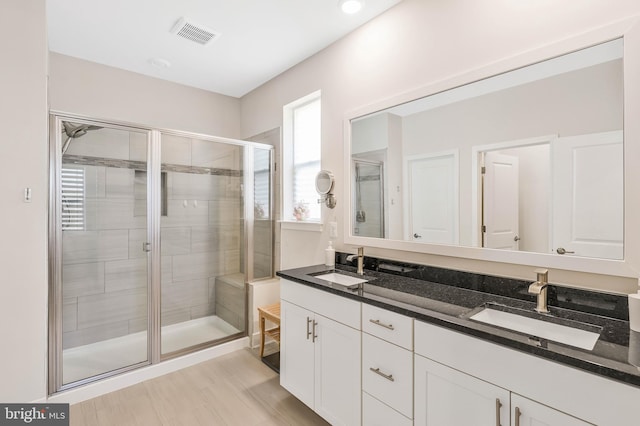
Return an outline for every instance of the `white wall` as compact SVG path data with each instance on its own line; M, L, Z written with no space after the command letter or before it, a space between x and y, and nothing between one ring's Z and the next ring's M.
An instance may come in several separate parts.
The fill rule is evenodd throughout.
M47 278L47 172L48 168L46 83L47 65L47 50L45 0L3 0L0 13L0 54L3 58L0 85L0 126L3 130L3 140L0 146L0 196L2 200L0 217L0 402L29 402L45 395L46 352ZM32 188L33 199L31 203L23 203L23 190L27 187Z
M52 109L95 117L236 138L240 136L239 113L240 103L237 99L152 78L53 53L48 60L45 0L3 0L0 10L0 52L4 58L0 83L0 122L5 138L0 147L0 194L3 200L0 212L0 261L2 271L0 301L0 402L25 402L43 399L46 395L47 336L47 240L48 144L47 75L49 71L49 102ZM25 187L32 187L33 199L32 203L23 203L22 196Z
M50 109L84 115L94 118L102 118L167 129L187 131L231 138L239 138L240 132L239 119L240 103L238 99L166 81L52 52L50 56L50 77L49 81Z
M343 39L253 91L242 98L242 133L250 135L282 124L282 106L316 90L322 90L322 168L333 171L336 178L337 207L331 214L343 222L344 195L349 183L348 170L344 170L344 158L335 154L343 151L343 120L350 111L451 77L558 41L640 13L640 2L633 0L568 0L560 2L553 0L498 2L490 0L406 0ZM367 254L481 272L525 278L531 278L531 267L488 262L371 248L366 249ZM322 259L320 250L326 245L327 231L313 233L292 230L282 234L282 257L296 257L296 265L319 263ZM556 270L553 281L583 287L620 291L635 291L637 284L635 280ZM341 234L335 246L339 249L355 252L355 247L344 246ZM307 250L296 251L301 245L304 240Z

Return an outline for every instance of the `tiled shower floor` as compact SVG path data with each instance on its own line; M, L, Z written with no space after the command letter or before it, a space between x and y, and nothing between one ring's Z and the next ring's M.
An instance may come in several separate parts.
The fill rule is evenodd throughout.
M141 362L147 359L147 335L146 331L63 350L63 380L65 384ZM162 327L162 353L168 353L202 343L222 338L241 332L217 316L209 316L197 319Z

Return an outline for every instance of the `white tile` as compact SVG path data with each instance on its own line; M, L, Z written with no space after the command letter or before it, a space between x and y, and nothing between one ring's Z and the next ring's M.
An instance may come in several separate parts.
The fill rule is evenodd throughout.
M128 231L124 230L114 230L112 231L67 231L63 232L63 264L83 263L124 259L128 259Z
M106 169L105 167L87 166L78 166L84 169L85 177L85 198L105 198L105 175Z
M119 261L105 262L105 292L115 292L123 290L139 288L146 288L148 284L148 266L146 258L138 258Z
M106 170L106 184L105 189L107 198L134 198L135 191L134 180L135 171L132 169L128 169L109 167Z
M128 332L129 334L147 330L148 328L148 318L146 317L138 317L140 318L130 319L128 322Z
M87 295L102 293L104 292L105 276L105 269L104 262L88 262L90 263L67 264L63 265L62 276L62 290L64 298L68 298Z
M164 164L186 165L191 166L191 139L172 135L163 134L161 136L161 162Z
M171 256L161 256L161 285L170 284L173 280L173 267L172 263L173 259Z
M128 325L127 321L120 321L106 325L81 329L74 331L63 333L63 349L67 349L85 345L121 336L128 334Z
M161 326L163 327L169 325L183 322L191 320L191 314L189 308L181 308L183 309L169 310L161 313ZM163 348L162 351L164 353L166 352Z
M169 172L168 177L168 198L172 200L195 200L210 200L220 198L220 194L225 190L226 185L226 181L225 177L206 174L183 173Z
M129 133L129 159L136 161L147 161L147 145L148 145L146 133L134 132L133 131Z
M210 277L222 274L221 266L224 264L224 255L220 252L214 252L210 253L194 253L186 255L181 255L173 256L173 281L175 282L192 280L197 279L206 279Z
M63 299L62 323L63 332L73 331L77 329L77 298Z
M143 243L148 242L147 229L128 229L129 241L129 259L140 258L147 258L147 253L143 249Z
M108 328L114 324L124 321L128 331L128 320L145 316L147 315L147 287L115 292L108 292L100 295L84 296L78 298L78 329L94 327L98 330L102 327Z
M161 230L161 252L163 256L186 254L190 252L191 246L191 228L185 227L180 227L176 228L170 227L163 227Z
M135 229L146 228L146 216L134 216L134 206L135 200L131 198L129 199L99 199L95 201L97 212L97 227L104 230L115 229Z
M211 301L210 302L202 305L192 306L190 310L192 319L195 319L203 317L210 316L215 314L215 303Z
M241 268L241 258L239 250L224 250L224 274L231 274L239 272Z
M221 227L209 226L192 226L191 250L193 253L204 252L212 252L221 250L224 246L223 236L223 231Z
M161 218L161 227L181 227L188 226L207 225L209 218L208 203L207 201L197 200L195 207L194 205L193 200L168 200L168 215Z
M209 225L226 226L239 226L241 220L243 215L242 212L242 206L240 200L221 200L217 201L210 201L208 214L209 220Z
M170 311L174 311L180 309L191 309L191 307L203 304L208 304L209 288L208 279L201 279L174 283L167 285L163 285L161 293L162 295L161 304L163 312Z

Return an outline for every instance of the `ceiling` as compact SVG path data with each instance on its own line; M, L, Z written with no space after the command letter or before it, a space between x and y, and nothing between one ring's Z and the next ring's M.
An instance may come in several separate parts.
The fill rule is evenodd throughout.
M291 67L316 53L402 0L366 0L365 7L355 15L345 15L338 6L338 0L47 0L47 12L49 47L51 51L235 97L240 97ZM202 45L173 34L171 30L181 17L221 34L208 44ZM170 67L160 67L152 63L154 58L170 62Z

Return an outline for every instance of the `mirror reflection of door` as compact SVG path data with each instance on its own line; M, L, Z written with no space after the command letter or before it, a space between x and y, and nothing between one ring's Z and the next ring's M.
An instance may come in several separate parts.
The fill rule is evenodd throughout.
M623 131L608 132L560 138L553 145L553 205L553 252L558 254L615 259L623 258L623 154Z
M481 211L479 224L482 237L482 247L535 252L550 252L549 225L551 196L550 189L550 144L555 140L554 136L538 138L535 142L523 140L500 143L496 147L486 146L480 149L480 165L484 167L485 173L481 175L480 207Z
M483 246L488 248L518 250L519 246L519 169L518 157L491 152L487 152L484 156L483 177Z
M405 166L408 191L409 196L405 198L409 207L405 210L406 221L405 239L426 243L449 244L458 244L459 226L459 220L458 205L459 201L458 170L458 150L426 156L410 157L405 160Z
M384 220L384 183L383 162L365 160L361 159L353 159L354 174L354 206L353 210L355 215L352 219L354 235L369 237L384 238L385 225Z

